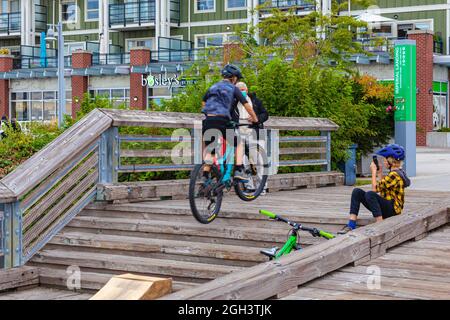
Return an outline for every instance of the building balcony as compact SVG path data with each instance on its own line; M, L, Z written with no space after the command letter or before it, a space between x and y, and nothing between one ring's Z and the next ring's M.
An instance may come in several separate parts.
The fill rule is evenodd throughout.
M259 4L264 6L262 11L269 11L272 9L276 9L285 10L292 9L298 14L307 14L311 12L316 10L316 0L259 0Z
M0 14L0 35L3 36L20 36L21 26L21 13L19 12L13 12L11 13L4 13Z
M130 30L135 29L139 29L143 27L155 26L156 9L155 4L155 0L143 0L145 1L130 2L118 4L109 4L109 25L111 29L119 29L117 30L125 29Z
M0 36L5 37L20 37L21 29L21 12L12 12L8 13L0 13ZM38 32L47 31L47 6L39 5L35 4L35 14L34 18L35 24L35 31Z

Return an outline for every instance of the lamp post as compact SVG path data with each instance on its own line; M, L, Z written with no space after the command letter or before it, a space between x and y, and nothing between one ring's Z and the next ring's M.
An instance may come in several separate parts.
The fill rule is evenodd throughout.
M58 22L57 26L58 38L58 52L57 50L58 55L57 59L58 63L58 106L57 110L58 122L58 128L61 128L63 121L63 112L65 104L65 93L64 70L64 40L62 32L62 23Z
M58 128L61 128L63 121L63 112L65 104L65 93L64 70L64 40L62 32L62 23L58 21L57 28L58 38L56 39L54 35L54 24L48 29L47 34L46 41L53 41L58 40L57 61L57 66L58 88L58 93L57 114L57 118Z

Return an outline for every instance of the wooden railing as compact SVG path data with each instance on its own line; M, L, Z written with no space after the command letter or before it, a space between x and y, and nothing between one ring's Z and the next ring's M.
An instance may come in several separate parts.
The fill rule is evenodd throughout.
M201 161L201 114L152 112L129 110L118 110L100 109L93 111L66 131L42 150L35 154L0 182L0 268L8 268L23 265L76 215L97 196L97 184L116 183L120 172L168 171L189 170L194 162L187 164L146 164L132 165L122 164L121 159L128 157L144 158L169 157L172 151L168 149L122 149L120 144L128 142L178 142L169 136L142 136L119 135L118 128L122 126L164 128L186 128L190 134L183 141L191 144L192 149L183 156L191 157L191 161ZM279 164L283 166L304 165L320 165L326 170L330 170L330 132L338 129L334 123L326 119L304 118L281 118L273 117L267 123L267 142L269 158L274 159L280 154L324 154L324 159L288 160ZM309 137L294 136L278 138L278 130L321 131L323 136ZM278 149L278 142L299 142L308 143L309 147ZM315 142L325 144L320 147L309 145Z

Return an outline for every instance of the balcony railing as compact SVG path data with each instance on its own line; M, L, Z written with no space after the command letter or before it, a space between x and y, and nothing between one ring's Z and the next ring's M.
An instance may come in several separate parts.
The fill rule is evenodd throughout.
M155 0L148 0L146 1L130 2L119 4L109 4L109 23L110 27L117 27L138 26L150 23L155 22L156 11L155 4Z
M315 4L315 0L259 0L259 4L262 5L267 4L266 8L269 9L275 8L282 9L295 8L299 10L310 11L316 10L315 9L316 5Z
M20 12L14 12L12 13L4 13L0 14L0 34L6 34L8 35L12 33L20 33L21 27L21 16Z
M21 12L12 12L10 13L0 13L0 34L4 34L8 35L13 34L19 34L21 31ZM35 16L34 14L35 28L36 32L47 31L47 6L35 4L35 9Z

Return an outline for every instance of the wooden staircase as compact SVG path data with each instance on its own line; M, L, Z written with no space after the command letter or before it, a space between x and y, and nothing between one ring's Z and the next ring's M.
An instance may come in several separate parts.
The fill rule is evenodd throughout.
M81 271L81 290L99 290L114 274L131 273L154 276L172 277L174 281L174 291L184 289L263 262L268 260L259 253L261 249L273 246L281 246L286 239L289 229L285 224L268 220L256 211L231 196L226 199L226 203L232 203L237 206L233 208L225 207L218 218L210 225L199 224L192 216L185 200L166 200L119 204L105 204L98 202L87 207L76 217L26 264L40 268L40 285L65 287L69 275L66 271L69 266L78 266ZM345 223L345 217L339 218L323 215L299 216L287 214L289 218L334 232ZM301 242L304 248L325 240L312 237L306 233L301 233Z

